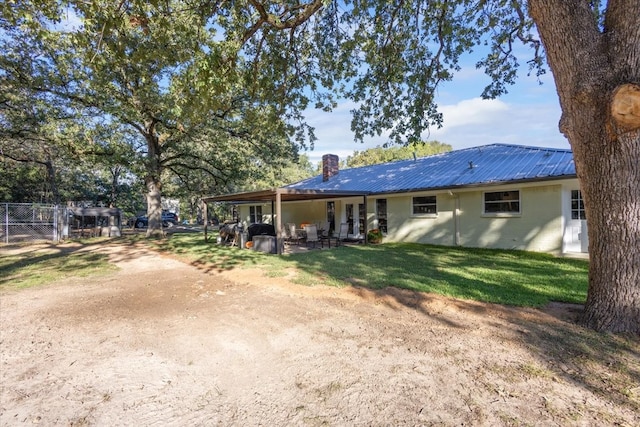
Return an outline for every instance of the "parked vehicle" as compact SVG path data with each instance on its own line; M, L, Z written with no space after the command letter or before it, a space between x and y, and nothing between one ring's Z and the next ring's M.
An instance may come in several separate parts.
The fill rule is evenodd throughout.
M172 212L162 212L162 227L171 227L178 224L179 220L178 215ZM148 227L148 217L145 215L136 218L134 224L134 228L144 228Z

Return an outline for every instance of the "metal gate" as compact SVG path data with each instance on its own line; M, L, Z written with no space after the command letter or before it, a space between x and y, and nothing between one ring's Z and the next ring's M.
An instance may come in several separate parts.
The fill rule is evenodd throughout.
M45 241L59 242L60 238L60 226L62 226L61 215L66 209L61 209L55 205L26 204L20 203L0 203L0 242L8 244L11 243Z

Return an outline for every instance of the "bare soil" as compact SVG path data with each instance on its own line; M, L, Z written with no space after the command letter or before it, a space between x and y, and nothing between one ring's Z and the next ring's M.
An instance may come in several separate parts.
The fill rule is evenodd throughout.
M561 425L640 425L640 344L635 338L603 337L573 324L580 307L555 304L543 310L504 307L394 289L375 291L362 288L302 287L281 278L266 278L260 270L215 271L205 265L194 266L136 245L107 243L70 249L107 252L120 271L91 279L74 278L42 287L0 293L0 425L199 426L350 425ZM604 349L600 340L610 341Z

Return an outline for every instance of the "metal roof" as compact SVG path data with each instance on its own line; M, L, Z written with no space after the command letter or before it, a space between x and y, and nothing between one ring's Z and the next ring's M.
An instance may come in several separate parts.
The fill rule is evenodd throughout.
M482 146L458 150L416 159L406 160L342 170L324 183L320 175L283 187L283 189L301 191L307 190L333 192L350 192L378 194L438 189L449 189L514 182L533 181L576 177L575 167L571 150L500 144Z

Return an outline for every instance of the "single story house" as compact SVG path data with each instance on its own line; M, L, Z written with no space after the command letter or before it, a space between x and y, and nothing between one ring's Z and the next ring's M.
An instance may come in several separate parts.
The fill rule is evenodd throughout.
M281 238L284 223L329 222L335 231L341 223L348 223L353 237L363 237L371 229L381 229L385 242L414 242L456 246L528 250L558 254L588 251L586 217L571 150L500 144L492 144L413 159L340 170L338 157L330 154L323 156L323 171L321 175L279 188L203 198L203 202L223 201L238 203L239 220L246 226L252 223L267 222L273 223Z

